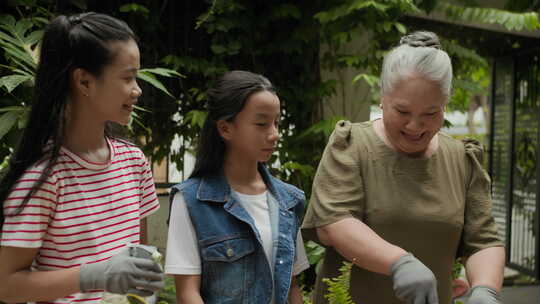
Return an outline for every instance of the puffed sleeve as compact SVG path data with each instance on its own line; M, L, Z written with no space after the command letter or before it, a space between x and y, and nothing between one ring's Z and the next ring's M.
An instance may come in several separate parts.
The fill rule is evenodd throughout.
M490 179L482 164L483 156L484 152L479 142L473 139L465 139L463 142L465 146L466 159L469 170L467 188L465 211L464 226L458 256L468 257L480 250L491 247L504 246L497 233L497 227L492 214L492 203L490 191Z
M353 125L347 121L339 121L334 130L324 151L313 182L312 193L303 224L304 235L307 239L316 240L315 228L327 225L352 216L361 218L364 202L364 191L362 178L360 171L358 140L355 134Z

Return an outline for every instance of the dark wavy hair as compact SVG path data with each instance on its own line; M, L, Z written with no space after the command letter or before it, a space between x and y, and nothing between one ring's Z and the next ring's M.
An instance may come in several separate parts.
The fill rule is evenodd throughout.
M2 206L14 185L29 167L40 160L46 160L46 165L40 176L19 206L17 213L26 205L31 196L35 194L50 174L58 158L60 149L64 141L66 121L66 107L70 90L70 76L73 70L81 68L97 77L101 76L103 69L115 59L116 54L111 47L111 42L137 40L136 36L126 23L113 17L103 14L90 12L71 16L61 15L53 19L46 27L41 44L40 53L35 82L33 101L28 121L17 147L10 159L8 167L1 178L0 187L0 201ZM0 212L0 227L2 226L5 216L4 212ZM112 126L108 125L106 129L106 135L111 135Z
M241 112L250 96L255 93L262 91L269 91L275 94L275 89L271 82L265 77L261 75L246 71L237 70L228 72L221 76L211 88L207 92L207 104L208 114L198 140L198 144L196 152L196 160L194 169L190 177L200 177L219 173L222 169L224 160L225 144L217 129L217 121L224 120L231 122L235 119L236 115Z

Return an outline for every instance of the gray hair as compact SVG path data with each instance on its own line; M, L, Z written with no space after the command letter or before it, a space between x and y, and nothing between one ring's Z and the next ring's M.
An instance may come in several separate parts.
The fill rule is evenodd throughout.
M380 83L382 96L392 92L396 84L401 80L416 73L439 84L442 93L447 99L451 96L452 76L452 68L451 61L447 53L442 50L438 37L435 33L424 31L417 31L405 36L401 38L399 46L391 50L385 57L383 63Z

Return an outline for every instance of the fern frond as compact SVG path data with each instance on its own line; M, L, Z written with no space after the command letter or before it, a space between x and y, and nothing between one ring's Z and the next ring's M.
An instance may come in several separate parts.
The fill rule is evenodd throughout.
M344 262L342 267L340 267L340 274L338 277L330 279L326 278L322 280L328 285L328 292L325 296L328 300L330 304L355 304L352 300L349 292L350 288L350 277L351 269L353 264L349 262Z

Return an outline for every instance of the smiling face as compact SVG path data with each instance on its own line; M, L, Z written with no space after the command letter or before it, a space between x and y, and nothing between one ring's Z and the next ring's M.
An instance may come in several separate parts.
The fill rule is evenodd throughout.
M438 84L419 76L411 76L397 83L397 84L392 92L382 97L383 113L383 120L385 136L394 149L405 154L414 155L423 154L428 148L433 138L442 126L444 119L444 108L447 99L442 93Z
M137 44L132 40L120 41L111 43L110 48L112 53L115 54L113 61L109 64L105 66L100 76L94 79L92 88L89 92L89 96L91 101L91 111L95 117L105 122L110 121L123 125L127 125L130 120L133 107L142 93L141 89L138 85L136 79L137 73L140 68L140 54Z
M261 91L251 95L246 102L245 106L236 116L232 122L221 121L219 129L222 136L226 140L227 153L236 155L240 155L247 161L251 161L264 162L268 161L275 149L279 138L278 126L280 118L280 103L279 99L275 94L268 91Z

